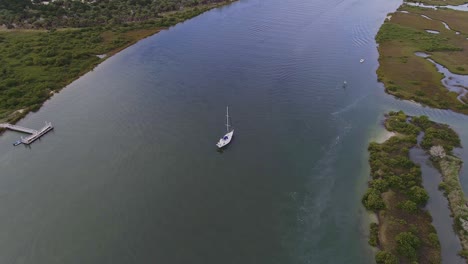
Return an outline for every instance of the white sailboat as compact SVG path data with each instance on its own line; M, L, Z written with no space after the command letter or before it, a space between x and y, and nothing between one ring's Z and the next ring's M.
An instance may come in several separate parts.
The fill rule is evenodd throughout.
M226 123L227 133L222 137L219 140L217 144L216 144L218 148L222 148L230 143L232 139L234 131L234 129L230 131L229 129L230 125L229 124L229 119L228 108L227 106Z

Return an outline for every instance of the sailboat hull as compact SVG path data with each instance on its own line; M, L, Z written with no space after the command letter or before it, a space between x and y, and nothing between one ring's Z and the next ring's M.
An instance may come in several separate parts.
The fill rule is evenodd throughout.
M220 139L216 145L218 148L222 148L229 144L231 142L234 132L234 130L232 130L232 131L226 134L221 138Z

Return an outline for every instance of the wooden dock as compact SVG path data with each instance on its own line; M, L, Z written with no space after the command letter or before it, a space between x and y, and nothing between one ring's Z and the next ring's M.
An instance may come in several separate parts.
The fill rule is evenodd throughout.
M6 123L2 124L0 124L0 128L3 128L8 129L14 131L25 133L30 135L26 137L21 137L21 143L28 145L30 144L47 133L53 129L53 127L50 122L46 122L44 127L39 130L36 130L28 128L10 124Z

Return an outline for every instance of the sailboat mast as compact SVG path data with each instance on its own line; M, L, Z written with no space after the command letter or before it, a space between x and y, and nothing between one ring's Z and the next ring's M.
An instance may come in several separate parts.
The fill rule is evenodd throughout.
M228 109L228 105L227 107L227 112L226 116L227 120L226 122L227 132L229 132L229 120Z

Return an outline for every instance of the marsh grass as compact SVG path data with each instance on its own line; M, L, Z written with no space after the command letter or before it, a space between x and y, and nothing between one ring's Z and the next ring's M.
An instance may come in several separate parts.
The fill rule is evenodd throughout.
M468 43L466 39L468 31L468 26L460 22L448 25L461 32L458 36L453 30L447 30L441 22L453 17L468 19L468 13L450 10L433 10L407 6L402 6L399 10L404 10L411 13L396 12L392 14L392 20L384 22L375 39L379 44L379 67L377 71L379 80L384 83L386 92L399 98L418 102L435 108L450 109L461 113L468 114L468 105L461 103L457 98L457 94L449 91L442 85L441 80L443 76L432 63L423 58L415 56L414 52L427 52L434 61L445 66L452 72L460 74L466 74L465 70L468 66ZM431 34L425 31L426 29L437 30L441 34ZM420 16L425 14L435 20L429 20Z

